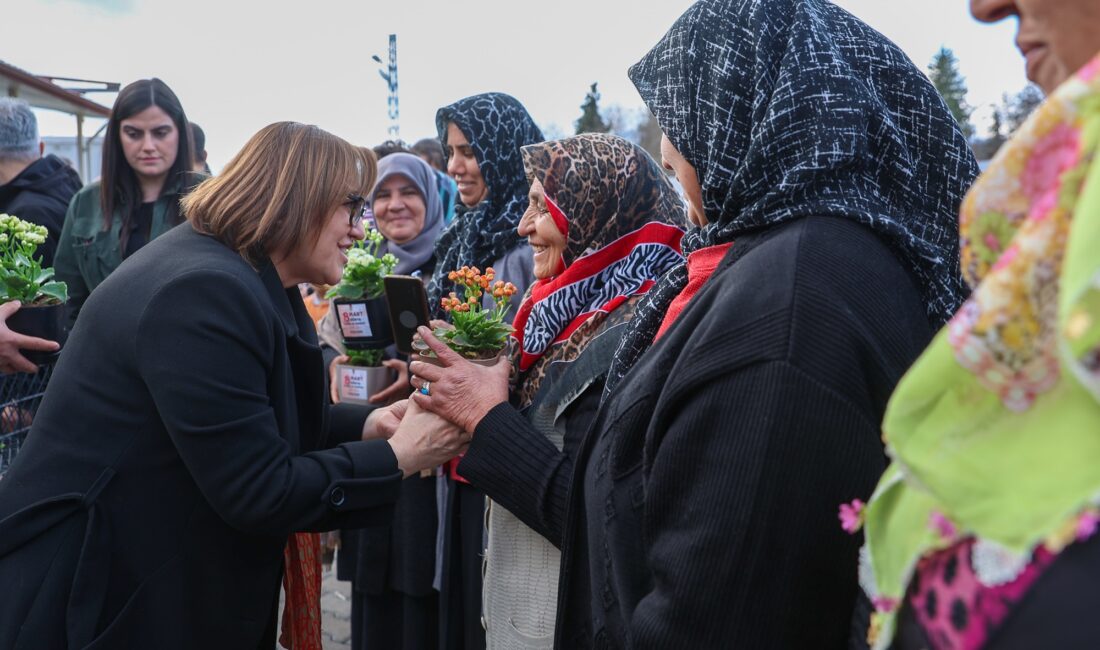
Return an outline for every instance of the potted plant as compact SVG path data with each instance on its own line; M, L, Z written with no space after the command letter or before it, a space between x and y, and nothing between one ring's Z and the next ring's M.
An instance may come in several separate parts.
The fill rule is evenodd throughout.
M372 348L379 348L389 344L392 338L387 307L384 298L383 278L393 272L398 260L393 254L378 255L384 237L376 230L372 229L367 232L365 239L347 251L348 261L344 269L341 281L325 294L326 298L332 299L343 338L346 343Z
M335 375L333 379L337 384L337 391L341 402L368 404L370 396L392 384L396 379L396 371L382 366L384 349L360 349L348 347L346 351L347 363L335 365Z
M448 278L464 291L461 299L455 291L441 299L441 307L449 314L451 327L441 327L434 330L434 335L463 357L483 365L492 365L503 350L513 329L504 319L512 296L516 293L516 287L509 282L495 281L495 271L489 266L483 275L478 267L465 267L449 272ZM423 361L437 364L437 359L424 342L417 339L413 344ZM482 304L482 297L486 292L492 297L493 307L486 309Z
M54 268L42 268L41 257L34 256L38 246L45 242L48 232L44 226L24 221L13 215L1 214L0 219L0 302L19 300L23 306L6 323L8 328L18 333L63 343L66 336L64 323L67 288L66 283L53 280ZM60 352L23 351L23 355L32 362L40 365L54 360Z
M392 254L378 255L384 237L376 230L372 229L367 232L365 239L349 250L341 281L324 295L332 300L342 335L348 362L335 365L333 377L341 402L367 404L369 396L392 384L396 379L396 372L383 366L384 348L393 340L384 293L383 278L392 272L399 260Z

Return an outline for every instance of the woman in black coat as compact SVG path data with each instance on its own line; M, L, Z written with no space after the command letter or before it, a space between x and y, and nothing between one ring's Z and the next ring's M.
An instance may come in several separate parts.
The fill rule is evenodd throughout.
M373 163L347 143L313 126L280 122L258 132L219 177L203 184L184 203L189 221L148 245L128 260L91 295L61 357L23 450L0 485L0 648L272 648L284 546L291 532L369 525L389 518L402 476L439 463L463 446L452 430L441 441L449 453L428 453L413 433L425 430L423 413L403 405L373 412L325 406L323 368L315 334L295 286L300 282L337 282L346 259L342 253L362 236L362 196L374 177ZM397 417L403 413L405 426L393 434Z
M629 74L665 133L661 153L684 187L694 225L682 242L688 262L665 275L641 302L609 369L605 399L579 450L564 512L556 648L845 648L856 595L857 542L838 527L836 502L868 497L885 463L878 427L891 388L961 299L955 211L977 168L964 139L926 77L888 40L826 0L700 0ZM499 408L476 398L442 405L431 394L413 399L481 436L482 422Z

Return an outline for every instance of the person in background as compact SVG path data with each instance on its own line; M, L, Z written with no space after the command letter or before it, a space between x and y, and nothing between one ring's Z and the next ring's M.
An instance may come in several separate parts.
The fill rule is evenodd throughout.
M189 122L189 127L192 139L193 151L193 162L192 171L203 174L210 177L212 173L207 161L208 155L205 148L206 138L205 133L199 125L193 122Z
M402 483L391 526L342 531L338 565L339 579L352 580L352 650L434 648L438 643L439 597L433 586L437 524L435 474L412 476ZM378 162L378 177L367 199L374 211L376 227L385 239L380 252L393 254L399 259L395 274L430 277L435 265L433 246L443 227L442 206L435 188L434 170L416 156L409 153L392 153ZM399 382L372 398L380 403L408 396L410 389L404 358L387 360L400 366ZM339 345L339 332L326 331L325 338L329 345Z
M1100 336L1100 141L1100 5L1090 0L970 0L973 18L989 24L1013 17L1019 25L1015 41L1026 60L1026 74L1048 97L1003 147L972 188L961 208L962 270L972 291L968 300L903 379L892 396L881 431L893 461L868 505L846 504L841 512L846 528L854 531L863 520L867 557L860 580L878 611L860 627L876 649L991 650L1100 647L1100 623L1095 614L1100 598L1100 535L1096 534L1100 520Z
M323 370L315 333L296 289L301 282L336 283L346 259L342 253L363 236L363 197L373 182L374 164L352 145L314 126L282 121L260 130L222 171L185 199L186 222L139 251L89 297L56 368L24 446L0 485L0 578L5 600L0 612L0 647L54 650L71 647L270 650L274 648L280 575L290 578L285 616L293 621L319 620L319 600L299 598L303 577L283 555L292 532L387 524L403 478L461 451L469 439L452 428L438 451L428 450L423 435L437 417L401 403L385 409L325 404ZM319 626L309 640L320 645ZM286 647L304 648L300 637Z
M600 411L579 447L564 512L555 647L564 649L611 648L846 649L858 591L856 572L859 544L835 525L838 501L868 496L885 465L878 425L891 389L940 326L963 301L955 210L978 169L969 146L932 84L898 47L828 0L700 0L628 73L662 130L662 159L684 187L692 227L681 242L687 261L664 275L639 303L611 363ZM460 426L473 432L505 398L497 391L469 390Z
M524 147L522 153L530 184L530 203L517 231L531 244L536 281L517 313L513 364L518 380L512 403L501 403L479 423L472 443L457 470L490 497L484 595L484 616L488 648L550 649L553 639L564 506L576 451L594 421L613 354L639 300L665 272L681 263L680 242L686 222L682 200L659 165L641 147L609 134L586 134ZM426 386L433 398L424 401L446 418L460 412L466 391L508 393L508 363L487 369L453 356L446 371L418 362L417 387Z
M146 244L182 221L180 199L198 178L193 174L193 156L188 122L182 106L173 91L159 78L140 80L127 85L116 98L104 137L102 172L100 180L89 185L75 195L70 203L59 241L55 262L56 278L67 283L69 294L69 321L73 323L91 292L126 259Z
M72 167L53 154L43 156L44 144L40 139L37 120L29 105L20 100L0 97L0 214L10 214L48 228L47 240L38 249L44 267L52 266L66 211L72 198L82 187L80 177Z
M411 153L411 151L406 143L401 140L387 140L371 148L378 160L395 153Z
M441 315L440 299L453 289L446 274L463 266L495 269L497 279L513 283L521 296L534 279L531 248L516 230L528 204L528 186L520 151L521 147L543 141L543 135L521 102L503 93L486 93L464 98L437 111L435 126L448 157L447 172L456 181L461 205L456 210L455 220L441 235L435 246L436 268L427 288L430 309ZM485 646L485 636L481 621L482 552L484 548L484 493L467 482L456 472L457 461L446 464L441 482L440 555L437 565L441 597L440 639L443 650L457 649L476 650ZM506 322L513 320L519 301L512 300Z
M435 138L425 138L416 142L412 147L412 151L419 156L433 168L437 181L438 189L444 208L444 221L448 226L453 220L457 198L457 183L446 174L446 157L439 139Z

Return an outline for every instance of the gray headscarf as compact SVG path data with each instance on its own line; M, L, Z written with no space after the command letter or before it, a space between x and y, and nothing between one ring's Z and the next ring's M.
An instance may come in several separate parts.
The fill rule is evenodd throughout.
M435 174L431 167L416 155L405 153L395 153L382 158L378 164L378 175L377 180L368 198L371 204L384 181L392 176L399 175L409 179L417 188L424 200L426 209L423 227L419 235L402 245L386 240L382 245L381 252L394 254L398 259L395 274L408 274L419 269L431 259L435 242L444 227L444 219L442 202L438 192Z

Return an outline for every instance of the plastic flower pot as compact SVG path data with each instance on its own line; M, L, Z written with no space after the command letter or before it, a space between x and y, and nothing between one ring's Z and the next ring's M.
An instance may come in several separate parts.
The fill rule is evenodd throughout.
M498 351L492 357L482 358L464 358L465 360L475 364L488 367L493 366L497 363L503 351ZM417 360L439 367L444 367L442 363L434 352L428 351L427 353L423 352L419 352L416 357Z
M392 332L387 304L384 296L371 299L335 299L333 303L337 314L343 340L347 343L358 346L375 348L384 347L392 342Z
M397 373L393 370L384 366L370 367L337 364L334 380L337 384L337 392L341 403L364 404L373 404L367 398L391 385L397 379Z
M45 305L24 305L13 315L6 322L7 327L14 332L53 341L63 345L67 336L65 325L65 305L61 303ZM60 352L60 349L52 352L25 350L21 350L22 355L34 364L43 365L56 361Z

